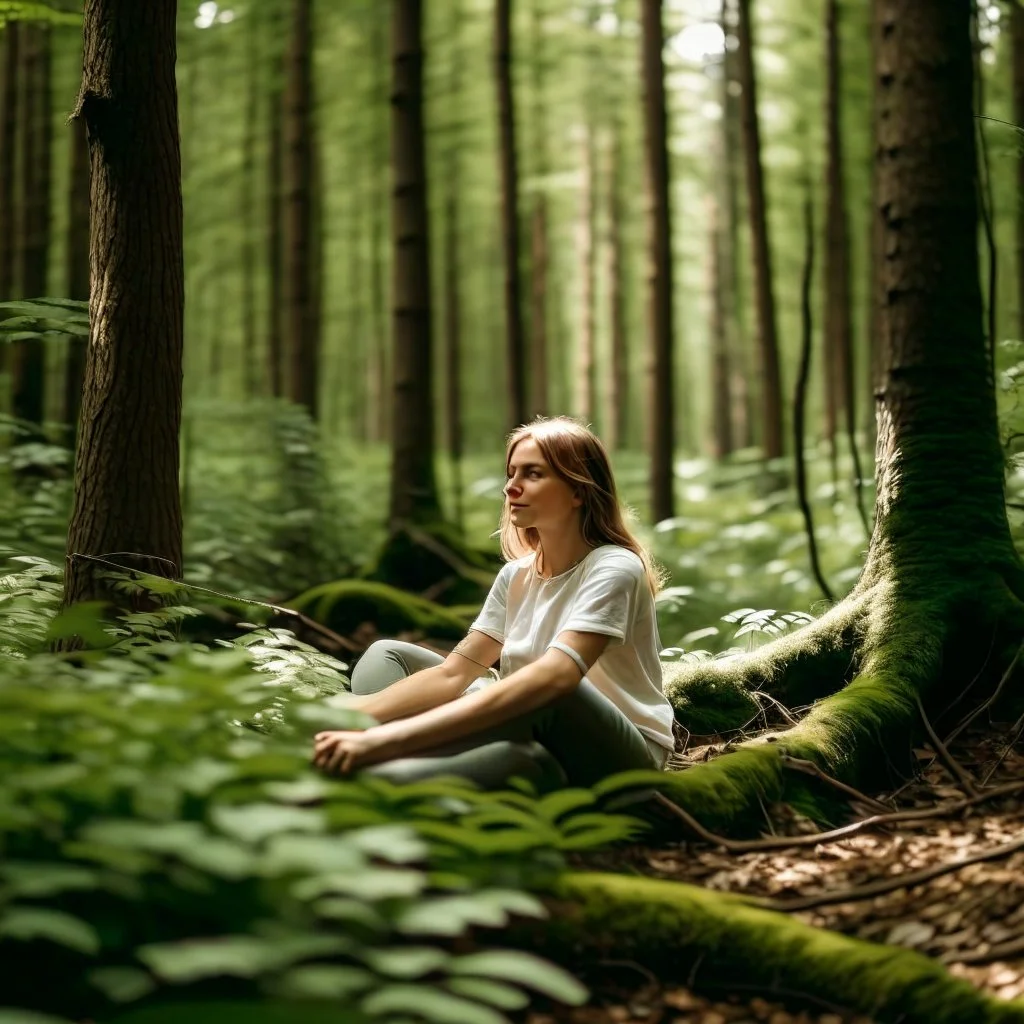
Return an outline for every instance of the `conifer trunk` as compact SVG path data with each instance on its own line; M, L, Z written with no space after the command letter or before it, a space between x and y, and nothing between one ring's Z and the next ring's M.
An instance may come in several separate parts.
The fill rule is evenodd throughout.
M241 297L243 384L245 396L252 398L258 394L260 381L257 338L256 285L256 268L257 246L255 227L255 206L257 167L256 151L258 126L258 98L262 69L259 58L259 25L254 4L246 14L246 60L244 121L243 130L240 202L240 215L243 232L241 258Z
M15 21L9 21L2 30L2 66L0 70L0 300L15 298L16 290L16 154L18 118L18 78L20 25ZM6 353L0 353L0 369L4 365Z
M394 332L392 461L389 522L393 532L403 524L431 523L440 518L434 463L433 379L430 258L423 97L422 0L394 0L392 11L392 87L391 96L393 288L393 328Z
M727 314L723 284L723 249L720 216L714 196L710 196L708 201L709 213L709 291L711 312L710 335L711 361L711 450L714 458L722 459L733 451L732 425L730 356L727 332Z
M84 15L84 73L76 114L86 120L90 140L91 182L90 266L94 287L90 301L90 332L75 470L75 492L68 541L64 605L109 595L90 564L77 555L101 556L166 577L179 578L182 570L182 523L178 482L181 406L183 318L182 197L175 72L176 0L86 0Z
M71 154L70 158L67 245L66 254L66 286L68 298L87 301L90 293L89 267L90 173L87 129L83 118L73 120L70 127ZM76 433L85 371L86 347L83 339L73 338L68 342L65 372L63 412L63 421Z
M1012 115L1014 123L1019 126L1024 124L1024 7L1019 0L1010 0L1010 23L1012 75ZM1024 339L1024 200L1024 152L1018 144L1016 152L1016 200L1015 204L1016 292L1018 319L1018 338Z
M50 29L48 25L24 23L21 29L19 77L22 85L20 167L22 190L18 252L20 289L26 297L41 297L48 294L47 277L50 228L51 147ZM25 422L41 426L45 413L45 354L42 339L16 341L11 347L12 414Z
M512 84L511 0L495 0L495 20L494 51L499 125L502 229L504 257L504 298L506 329L506 364L510 429L514 428L528 419L526 395L526 345L523 329L521 303L517 157L515 115Z
M761 443L765 458L772 459L783 455L783 407L770 244L768 234L767 215L753 51L750 0L738 0L738 60L741 89L740 103L751 231L760 374L762 379L762 417Z
M288 398L307 409L313 419L317 419L321 319L318 298L318 236L315 218L317 174L315 166L316 147L313 99L313 0L291 0L291 37L287 54L282 132L283 152L283 296L284 336L287 352L285 380Z
M662 7L661 0L642 0L642 69L644 88L645 151L649 210L649 308L650 352L648 366L650 481L651 514L656 522L674 515L673 459L674 396L673 391L673 321L672 270L667 119L664 84Z
M533 149L535 156L534 174L537 179L531 212L530 273L530 319L529 326L531 375L529 379L530 411L532 415L546 415L549 405L548 370L548 295L550 271L548 211L545 177L549 171L547 130L545 113L546 97L546 53L541 0L533 0L531 12L532 18L531 58L533 105Z
M595 225L596 219L596 144L594 127L592 123L585 128L583 162L583 184L578 224L576 249L580 265L580 316L574 367L574 405L576 415L588 423L592 421L595 415L596 253Z
M283 29L283 20L278 13L267 20L273 34L271 42L275 54L271 63L268 108L267 229L266 237L268 302L267 323L267 376L269 393L276 399L285 395L284 369L283 247L283 187L282 176L283 154L283 91L284 57L278 50L279 35Z
M608 384L608 397L609 413L604 427L608 446L612 451L627 447L629 436L629 373L626 328L625 287L625 258L623 237L622 154L622 126L617 113L612 119L608 161L608 271L610 335L610 354Z

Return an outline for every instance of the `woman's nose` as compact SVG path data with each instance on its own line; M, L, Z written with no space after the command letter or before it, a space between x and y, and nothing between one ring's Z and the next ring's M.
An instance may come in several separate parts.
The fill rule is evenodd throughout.
M521 493L521 487L511 481L509 481L504 488L506 496L512 496Z

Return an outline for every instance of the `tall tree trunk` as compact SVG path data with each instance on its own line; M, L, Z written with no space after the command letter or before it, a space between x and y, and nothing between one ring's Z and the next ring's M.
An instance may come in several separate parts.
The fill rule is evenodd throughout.
M90 265L95 286L90 301L90 333L75 472L75 493L68 539L64 605L111 595L84 556L100 556L173 579L182 573L182 523L178 482L181 409L183 318L182 198L175 73L176 0L86 0L84 16L84 73L76 114L85 119L89 134L91 165Z
M573 373L575 385L574 405L576 415L589 423L595 415L596 282L596 177L597 147L594 124L585 127L583 162L583 183L576 246L580 264L580 320Z
M89 240L90 204L90 178L88 136L84 119L78 118L71 123L71 147L69 181L67 245L66 250L66 289L69 298L85 301L89 299L90 285ZM65 371L63 413L63 420L74 433L77 429L85 371L86 347L82 339L72 338L68 343Z
M1010 0L1010 25L1012 56L1012 119L1017 126L1024 124L1024 7L1019 0ZM1018 337L1024 339L1024 154L1018 144L1016 162L1016 201L1015 205L1016 253L1016 295L1018 318Z
M526 377L526 346L523 328L521 303L517 157L515 135L515 117L512 84L511 0L495 0L494 52L498 107L500 150L501 204L505 275L504 296L506 327L506 355L509 427L513 428L528 419L525 385Z
M313 105L313 0L291 0L291 33L286 66L283 126L283 294L284 336L287 352L286 385L288 397L294 402L305 407L313 418L317 418L321 318L318 303L318 239L315 218L317 173L314 164L317 149L315 136L316 126Z
M274 52L270 74L271 85L268 92L269 142L268 148L267 263L268 304L267 325L267 375L269 392L274 397L283 397L285 393L284 362L283 237L283 97L284 57L278 50L278 36L283 30L283 20L278 12L268 19L268 25L273 31L271 42Z
M461 180L461 126L455 119L448 129L445 184L444 294L445 352L445 433L452 474L452 508L454 522L461 531L463 525L462 486L463 433L462 414L462 346L461 333L462 301L460 283L459 238L459 191ZM461 3L454 2L451 9L450 46L450 67L448 105L449 110L461 110L463 106L461 66L464 56L460 35L464 13Z
M753 363L745 312L746 306L739 269L740 256L742 130L739 95L740 89L736 50L727 48L723 55L721 144L722 162L721 185L722 233L721 285L725 310L725 327L730 359L732 410L731 431L736 448L751 448L756 442L755 392L751 385ZM721 19L723 35L735 37L737 17L735 0L722 0Z
M2 66L0 76L0 300L12 298L16 292L16 250L15 246L17 217L16 190L16 154L19 100L18 95L19 39L20 27L17 21L8 21L2 32ZM3 366L4 354L0 352L0 367Z
M723 249L721 220L716 199L712 194L708 199L709 215L709 290L711 310L710 338L711 358L711 448L714 459L722 459L733 451L732 425L730 357L727 333L727 312L723 287Z
M825 392L831 399L832 415L826 419L827 437L833 445L840 422L845 427L851 451L855 445L854 373L848 213L844 172L841 115L841 73L837 0L826 0L826 180L827 188L826 211L826 240L824 265L825 339L826 364L830 364L831 375Z
M605 427L605 434L608 445L613 451L627 447L630 421L629 410L630 397L625 298L625 257L623 237L622 154L622 122L616 112L612 119L608 161L608 272L610 335L610 347L608 401L609 413Z
M389 59L385 17L386 8L382 6L376 10L372 25L372 75L368 102L372 124L371 148L373 158L369 166L370 258L370 344L367 366L367 394L368 436L372 441L385 442L390 438L392 413L389 362L388 304L385 288L385 271L387 256L387 194L382 186L379 171L388 161L389 129L385 112L388 108L389 100L386 70Z
M673 317L672 268L667 121L664 80L662 8L661 0L642 0L642 69L644 88L645 151L649 210L649 307L650 353L648 366L649 396L649 448L651 457L650 488L651 515L657 522L674 516L673 457Z
M240 202L240 215L243 233L241 249L241 304L243 379L244 394L249 398L256 397L260 388L260 379L257 338L256 287L256 259L257 253L255 200L257 171L258 96L264 68L260 65L258 7L251 4L245 15L246 49L245 101L243 130Z
M440 517L434 462L433 380L430 258L423 97L422 0L394 0L392 11L392 106L391 129L392 159L393 322L394 335L392 464L389 520L392 531L404 523L431 523Z
M20 75L23 86L22 142L20 148L22 193L19 261L21 290L28 298L47 295L47 272L50 235L51 144L50 29L48 25L25 23L21 30L21 56ZM15 342L12 347L12 412L18 418L33 424L42 425L45 413L45 352L41 339Z
M753 53L753 44L750 9L751 0L738 0L739 67L741 88L741 112L753 254L753 269L758 327L758 340L762 386L762 446L765 457L772 460L783 454L783 409L771 256L768 229Z
M549 171L546 107L546 52L542 0L533 0L531 12L532 39L531 44L533 145L536 183L531 213L531 250L530 254L531 292L530 315L530 365L532 372L529 382L530 403L529 410L532 415L546 415L549 405L548 370L548 293L550 273L548 209L545 178Z

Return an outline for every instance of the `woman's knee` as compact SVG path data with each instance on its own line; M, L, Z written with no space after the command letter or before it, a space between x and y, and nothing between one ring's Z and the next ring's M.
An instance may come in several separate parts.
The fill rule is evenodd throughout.
M353 693L361 695L376 693L397 681L420 670L439 663L444 660L435 653L417 645L393 639L381 639L372 643L359 659L351 675L351 688Z

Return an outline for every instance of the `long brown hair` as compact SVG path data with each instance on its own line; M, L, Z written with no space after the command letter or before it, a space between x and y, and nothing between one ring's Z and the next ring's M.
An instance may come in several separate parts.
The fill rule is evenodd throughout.
M513 452L520 441L529 438L534 440L554 472L576 490L582 500L580 508L580 528L583 539L590 546L617 545L632 551L642 560L652 593L657 593L663 582L662 572L654 565L648 552L627 526L618 495L607 452L602 442L587 426L567 416L540 417L515 429L508 438L506 449L506 472L509 466ZM507 499L502 510L499 527L501 550L507 560L513 560L539 550L540 538L536 528L519 528L512 523Z

